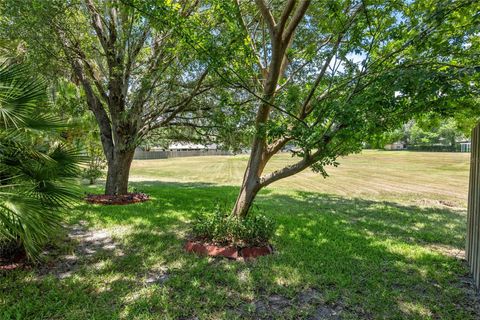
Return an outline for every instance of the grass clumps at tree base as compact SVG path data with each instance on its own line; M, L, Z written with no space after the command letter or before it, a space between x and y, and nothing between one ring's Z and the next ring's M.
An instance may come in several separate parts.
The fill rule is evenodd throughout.
M217 207L213 213L205 213L198 215L193 223L192 234L195 241L221 246L230 246L239 248L254 247L264 247L270 245L270 241L275 233L275 222L270 218L258 212L252 212L244 218L239 218L230 214L228 210L224 210L224 208Z

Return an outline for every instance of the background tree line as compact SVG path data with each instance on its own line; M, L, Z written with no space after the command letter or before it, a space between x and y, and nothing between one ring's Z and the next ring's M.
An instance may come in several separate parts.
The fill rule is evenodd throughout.
M460 122L454 118L444 119L434 119L422 118L410 121L404 124L399 128L390 132L384 133L377 137L373 137L365 144L366 148L383 149L387 144L400 143L407 149L412 150L437 151L452 151L450 152L460 151L460 142L465 142L470 140L471 134L471 129L476 123L476 119L473 117L464 122Z

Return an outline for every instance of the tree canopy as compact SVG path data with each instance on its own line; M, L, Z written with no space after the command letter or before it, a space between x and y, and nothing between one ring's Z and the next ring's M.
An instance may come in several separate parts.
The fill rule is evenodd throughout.
M196 98L211 88L207 81L209 68L178 34L173 23L152 26L152 22L132 6L116 0L107 1L87 0L73 3L62 1L4 1L0 8L3 14L2 25L4 29L3 37L21 40L31 52L28 60L46 72L60 72L83 89L88 107L94 115L99 128L103 148L108 164L106 194L127 193L129 170L135 148L149 131L171 125L180 117L190 118L200 107L196 102ZM181 6L175 2L166 1L157 9L165 21L179 22L198 19L198 1L183 1Z
M472 63L476 54L479 13L479 4L474 1L333 1L312 2L308 1L269 1L236 1L229 18L243 34L244 42L231 64L224 71L233 88L237 88L234 98L250 100L251 111L255 114L255 132L249 161L242 186L233 214L243 216L247 214L253 198L260 189L278 180L295 174L309 167L326 176L326 165L336 165L337 157L359 151L368 137L391 129L419 114L430 112L449 113L470 107L475 109L478 96L472 83L478 83L478 73ZM292 165L264 174L264 170L270 159L288 144L295 146L294 155L301 159Z

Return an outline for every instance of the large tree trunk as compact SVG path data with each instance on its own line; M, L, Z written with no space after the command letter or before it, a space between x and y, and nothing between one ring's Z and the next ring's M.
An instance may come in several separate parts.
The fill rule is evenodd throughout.
M106 178L105 194L112 195L117 195L126 194L128 190L129 173L134 154L134 150L129 150L127 151L120 151L114 152L113 159L108 161L107 180Z

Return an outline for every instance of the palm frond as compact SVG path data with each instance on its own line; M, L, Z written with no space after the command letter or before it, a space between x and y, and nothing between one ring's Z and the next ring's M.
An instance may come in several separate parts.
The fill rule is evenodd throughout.
M25 127L28 121L34 113L33 112L37 106L47 101L46 88L45 83L28 76L26 68L20 65L4 63L0 65L0 126L5 129Z
M80 174L79 163L86 161L79 151L74 148L58 142L58 139L46 138L46 134L66 126L54 116L45 113L37 108L47 104L45 86L42 82L29 77L28 72L24 67L17 65L0 64L0 239L7 239L18 241L31 259L37 259L42 246L60 226L60 213L71 205L74 200L78 199L79 193L74 180Z

